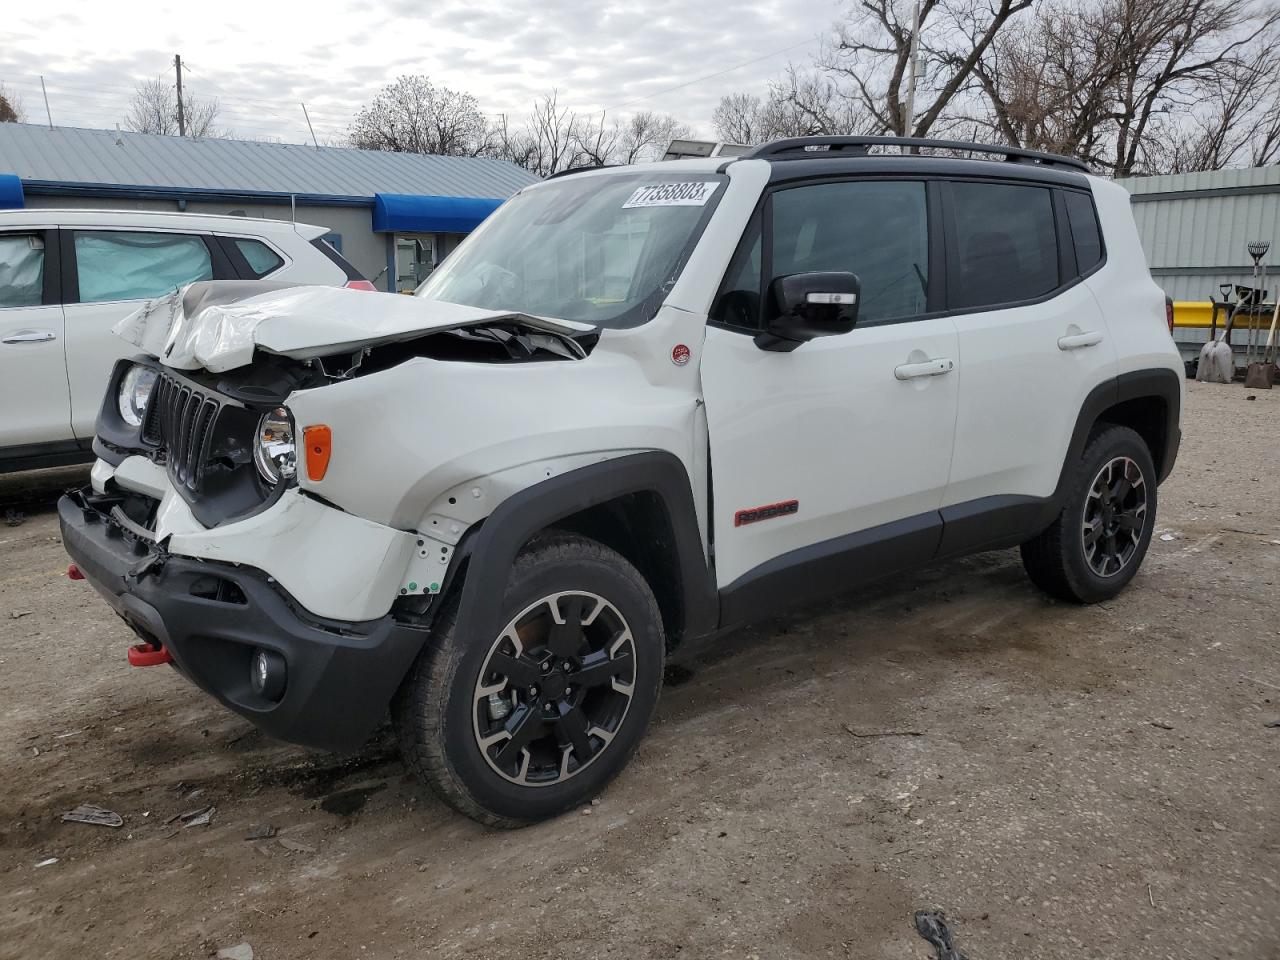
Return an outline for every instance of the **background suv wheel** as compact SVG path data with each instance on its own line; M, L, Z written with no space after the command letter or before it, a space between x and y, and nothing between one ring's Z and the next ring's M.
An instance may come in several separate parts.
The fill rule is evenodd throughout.
M1024 566L1033 583L1053 597L1080 603L1094 603L1114 597L1135 575L1148 548L1155 520L1157 500L1156 475L1150 452L1140 435L1126 427L1102 424L1095 428L1080 460L1070 468L1066 483L1067 497L1061 513L1047 530L1020 547Z
M509 828L556 815L590 799L627 763L647 725L660 691L665 645L660 614L648 583L622 556L597 542L567 533L537 538L518 556L500 604L502 628L496 637L459 637L451 607L441 612L437 630L396 697L392 712L406 762L452 807L484 823Z

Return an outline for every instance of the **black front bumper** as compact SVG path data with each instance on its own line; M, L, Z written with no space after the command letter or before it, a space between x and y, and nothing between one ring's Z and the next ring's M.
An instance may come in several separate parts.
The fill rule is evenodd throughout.
M64 547L85 576L139 636L168 650L181 674L274 737L317 748L346 751L358 749L385 715L390 699L427 639L427 631L398 622L391 614L377 620L355 623L327 620L307 614L265 574L252 568L175 556L130 529L78 492L63 497L58 504ZM260 647L279 653L287 665L285 692L274 703L255 692L249 680L253 653Z

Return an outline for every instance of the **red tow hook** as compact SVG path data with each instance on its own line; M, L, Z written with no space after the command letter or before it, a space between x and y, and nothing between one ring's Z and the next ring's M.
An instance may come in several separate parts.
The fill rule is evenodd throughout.
M85 576L78 566L74 562L67 567L67 574L68 578L74 581L84 580Z
M140 643L129 648L127 654L128 662L134 667L147 667L170 663L174 660L168 650L162 646L154 646L148 643Z

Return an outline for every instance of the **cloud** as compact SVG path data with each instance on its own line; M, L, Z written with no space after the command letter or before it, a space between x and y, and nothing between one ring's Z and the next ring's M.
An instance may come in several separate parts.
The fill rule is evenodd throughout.
M304 7L247 0L221 0L214 15L195 4L170 7L160 17L152 4L122 2L98 5L49 0L44 5L9 11L0 81L20 95L32 121L44 120L39 75L45 74L55 124L110 128L124 119L132 89L141 80L171 76L174 52L190 65L185 84L194 95L219 98L222 125L247 136L272 136L300 142L309 138L299 103L305 101L319 136L340 137L354 112L400 73L427 73L436 83L473 94L487 113L524 117L536 97L555 88L562 104L579 111L655 109L672 113L709 136L711 113L721 94L743 90L758 92L791 61L805 62L838 13L835 0L765 0L732 6L687 0L493 2L381 0L353 3L318 0ZM691 81L773 53L768 59L701 82Z

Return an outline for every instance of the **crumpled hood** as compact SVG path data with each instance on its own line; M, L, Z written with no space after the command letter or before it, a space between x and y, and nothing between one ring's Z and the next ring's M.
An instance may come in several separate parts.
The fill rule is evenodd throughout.
M594 330L590 325L412 297L322 286L299 286L275 281L200 281L147 304L118 323L112 330L120 337L177 370L204 369L221 372L251 363L256 348L300 360L413 337L429 332L488 324L497 320L515 321L533 330L568 335Z

